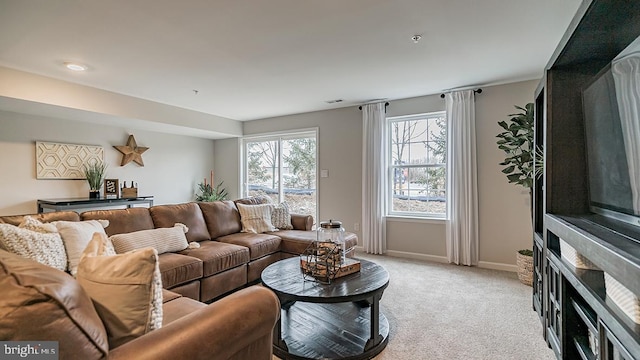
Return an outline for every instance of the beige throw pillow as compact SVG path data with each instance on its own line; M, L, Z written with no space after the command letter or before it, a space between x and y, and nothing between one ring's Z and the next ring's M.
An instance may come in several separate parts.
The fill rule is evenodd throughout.
M189 245L185 234L188 230L187 226L177 222L172 228L160 228L113 235L109 238L118 254L125 253L132 250L148 247L152 247L156 249L159 255L164 253L180 251L186 249Z
M104 228L108 226L109 222L106 220L90 220L88 221L60 221L52 222L58 230L62 238L67 253L68 261L68 268L71 274L75 277L77 272L77 267L83 252L92 238L94 233L97 232L106 235Z
M56 232L52 232L48 233L35 231L8 224L0 224L0 241L1 247L7 251L52 267L62 271L67 270L67 257L61 236Z
M291 221L291 217L288 205L286 202L283 202L273 207L272 211L271 220L273 226L281 230L289 230L293 229Z
M112 349L148 332L161 327L162 323L162 286L159 268L157 251L150 247L136 250L123 254L108 256L107 252L109 241L105 234L95 233L83 254L78 268L77 277L78 281L94 302L95 307L107 330L109 344Z
M245 205L238 203L237 206L241 216L242 232L253 233L260 233L273 231L277 231L278 229L274 227L271 221L271 213L274 205L270 204L254 205Z

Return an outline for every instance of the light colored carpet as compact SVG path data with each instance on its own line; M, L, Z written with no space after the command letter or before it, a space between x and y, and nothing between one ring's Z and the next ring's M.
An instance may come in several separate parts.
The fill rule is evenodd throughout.
M458 359L552 360L556 358L542 337L542 326L532 308L532 288L519 282L515 273L382 256L360 254L356 256L382 264L390 272L390 283L381 300L381 309L390 322L390 334L388 346L375 358L380 360L415 359L419 360Z

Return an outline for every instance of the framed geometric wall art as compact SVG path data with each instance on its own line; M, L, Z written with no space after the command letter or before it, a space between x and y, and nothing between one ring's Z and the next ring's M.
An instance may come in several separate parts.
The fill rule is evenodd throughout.
M36 179L85 179L83 171L83 165L97 162L102 163L104 160L104 148L100 146L69 144L45 142L36 141Z

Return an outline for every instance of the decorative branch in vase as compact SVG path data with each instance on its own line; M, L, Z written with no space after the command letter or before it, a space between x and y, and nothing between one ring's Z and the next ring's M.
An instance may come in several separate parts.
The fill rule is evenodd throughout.
M208 184L206 178L204 178L204 181L198 184L198 188L199 194L196 194L196 201L207 202L211 202L221 200L226 200L228 195L226 189L222 187L223 181L222 181L217 185L214 186L214 174L213 169L210 174L210 179Z

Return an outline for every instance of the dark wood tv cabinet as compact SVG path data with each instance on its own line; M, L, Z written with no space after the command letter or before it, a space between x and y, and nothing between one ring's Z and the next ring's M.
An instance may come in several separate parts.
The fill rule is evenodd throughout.
M533 239L534 261L533 306L543 326L542 334L559 359L611 360L640 359L640 327L611 300L606 291L604 273L609 274L635 295L640 295L640 232L638 228L611 220L594 218L589 207L582 90L600 70L609 64L619 53L640 36L640 1L610 0L584 0L560 43L546 67L543 78L535 93L535 126L534 143L544 149L544 171L542 177L533 182ZM597 267L590 270L577 268L561 254L561 239Z

